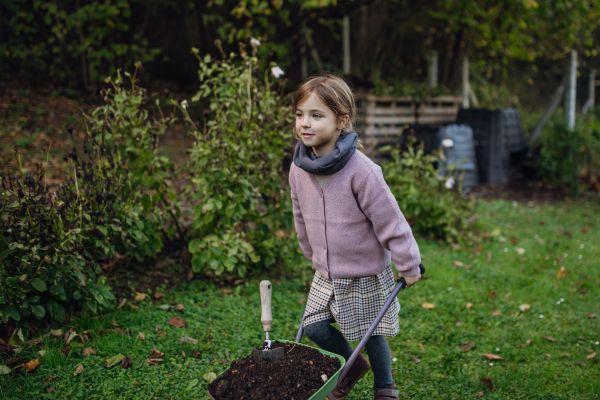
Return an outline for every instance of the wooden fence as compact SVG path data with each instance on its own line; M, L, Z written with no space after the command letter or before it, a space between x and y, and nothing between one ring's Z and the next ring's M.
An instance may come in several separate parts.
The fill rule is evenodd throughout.
M363 141L367 155L374 157L379 146L397 141L400 137L405 127L411 124L447 124L455 121L462 100L461 96L452 96L424 97L420 103L415 103L413 96L377 96L370 94L357 95L358 114L356 130L359 136Z

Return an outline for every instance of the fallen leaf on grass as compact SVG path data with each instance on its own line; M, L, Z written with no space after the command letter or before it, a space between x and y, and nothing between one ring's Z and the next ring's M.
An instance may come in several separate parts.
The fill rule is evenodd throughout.
M595 351L594 353L587 355L586 358L589 359L595 358L597 354Z
M558 272L557 271L556 279L560 279L566 276L567 272L564 267L561 266Z
M54 330L50 330L49 334L50 336L58 338L63 336L63 333L61 329L58 329Z
M11 368L6 366L7 365L0 365L0 375L4 375L9 374L12 372Z
M47 350L41 350L39 351L38 352L38 353L40 357L44 357L47 353Z
M27 359L26 357L12 357L14 358L10 358L4 361L4 365L10 365L16 363L18 363Z
M424 303L423 302L422 307L428 309L433 309L435 307L434 304L430 303Z
M484 356L490 360L502 360L503 358L497 355L491 354L489 354L485 353Z
M460 345L460 349L465 352L467 352L471 350L474 347L475 343L476 342L472 341L473 340L469 341Z
M420 343L418 345L421 350L425 350L423 345L424 344Z
M525 347L525 345L526 344L522 343L517 344L521 347Z
M414 363L420 363L421 361L422 360L418 357L415 357L412 359Z
M52 386L47 389L46 390L47 393L51 393L55 388L57 386Z
M117 310L119 310L127 303L127 299L123 299L119 304L117 308Z
M145 363L147 363L154 366L158 366L158 363L163 361L163 359L161 358L155 358L153 359L147 359L146 358Z
M121 364L121 369L126 369L132 366L133 362L132 358L130 356L126 356L126 357L122 359Z
M462 326L464 323L461 321L457 321L456 324L457 327Z
M134 298L135 301L143 301L145 299L151 297L146 293L135 292L136 294Z
M550 337L546 335L544 335L543 338L551 342L555 342L558 341L554 338Z
M167 304L165 305L160 305L156 307L159 309L165 311L171 308L171 306Z
M504 297L506 299L508 299L510 297L511 293L507 293Z
M175 316L173 316L169 321L169 325L176 327L184 327L186 323L186 320L182 318Z
M521 255L525 254L526 250L523 248L515 248L515 252L520 255Z
M211 383L215 378L216 380L216 374L213 372L208 372L202 376L203 379L209 383Z
M483 395L483 392L478 392L477 394L477 398L479 398L483 397L484 393Z
M526 343L528 345L532 344L531 343L531 340L527 340Z
M143 332L139 332L138 335L139 338L143 341L145 341L145 334Z
M160 338L165 337L167 336L167 332L163 331L162 331L158 333L158 337Z
M177 304L176 306L172 306L171 308L178 311L183 311L184 309L184 308L183 304Z
M496 299L497 297L497 292L493 291L490 291L488 292L490 296L492 299Z
M489 390L493 390L495 389L493 384L493 380L491 378L487 378L483 377L485 378L481 378L481 383L489 388Z
M301 305L303 305L305 303L305 299L300 299L298 303Z
M154 348L153 347L151 355L149 357L150 359L163 357L164 355L165 354L161 352Z
M76 367L76 371L72 374L75 376L76 376L82 373L84 369L83 365L81 364L80 364Z
M113 367L121 362L125 356L121 354L117 354L119 355L116 355L107 359L106 362L106 368L109 368Z
M469 302L466 304L466 308L469 309L471 309L473 306L473 304Z
M58 376L55 375L51 375L53 376L49 376L43 380L43 383L46 384L50 382Z
M455 268L460 267L464 267L464 263L463 262L456 260L458 261L454 261L453 267Z
M518 241L519 240L515 237L511 237L510 240L513 245L516 245Z
M165 297L166 295L163 293L157 292L154 294L154 298L156 299L160 299Z
M64 336L65 340L65 344L67 345L75 338L77 334L74 330L70 329Z
M588 313L587 316L588 319L594 319L598 317L596 315L592 313Z
M93 355L97 354L97 351L94 349L90 347L88 347L82 351L82 356L87 357L91 356L89 355Z
M127 304L131 307L129 308L139 309L139 306L137 306L131 303L129 303Z
M182 358L186 358L186 355L184 351L182 351Z
M530 309L531 306L528 304L523 304L519 306L519 309L523 312L525 312Z
M492 312L492 314L493 316L497 316L501 314L501 312L499 311L496 311Z
M161 332L161 330L160 325L157 325L155 329L156 333L159 334L157 333Z
M116 322L114 319L111 324L111 326L115 327L119 327L121 326L117 323Z
M37 358L35 359L33 359L27 363L26 363L22 365L23 369L27 372L30 372L36 369L41 363L41 359Z
M491 251L488 251L486 254L486 259L487 263L491 263L492 259L492 255Z
M547 353L543 354L550 359L553 357L549 354Z
M195 345L199 342L197 340L187 336L185 336L180 339L180 344L188 343L194 345Z

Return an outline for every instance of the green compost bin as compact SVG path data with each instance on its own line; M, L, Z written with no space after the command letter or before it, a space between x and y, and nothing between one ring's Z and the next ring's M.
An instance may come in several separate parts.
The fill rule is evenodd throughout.
M338 359L341 363L340 367L332 377L330 377L324 385L307 400L325 400L329 394L333 391L336 385L341 371L345 365L346 361L342 356L322 350L322 349L306 346L298 343L295 345L298 345L312 348L317 350L321 353ZM211 399L216 400L209 389L208 393ZM296 343L291 341L279 340L279 342L286 343ZM225 373L226 371L222 372Z

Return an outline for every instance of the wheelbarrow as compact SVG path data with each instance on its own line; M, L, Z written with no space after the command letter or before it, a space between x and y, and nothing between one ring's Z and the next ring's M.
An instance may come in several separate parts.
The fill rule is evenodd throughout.
M339 359L341 364L340 369L316 392L307 400L326 400L324 399L335 400L332 393L338 381L343 379L361 352L400 291L405 288L407 284L403 277L397 280L397 284L388 297L382 308L369 328L347 361L346 362L342 356L335 354L316 348L322 353ZM304 330L303 317L298 332L295 339L295 343L300 345ZM419 264L420 274L424 274L425 270L424 266ZM218 400L213 395L209 390L209 397L213 400ZM281 342L286 342L282 340Z

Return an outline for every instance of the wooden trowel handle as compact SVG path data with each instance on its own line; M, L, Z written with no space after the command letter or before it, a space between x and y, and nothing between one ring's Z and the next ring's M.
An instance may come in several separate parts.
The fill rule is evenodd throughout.
M270 281L264 279L260 284L261 310L262 308L261 319L265 333L271 330L272 321L273 321L271 309L271 298L272 286Z

